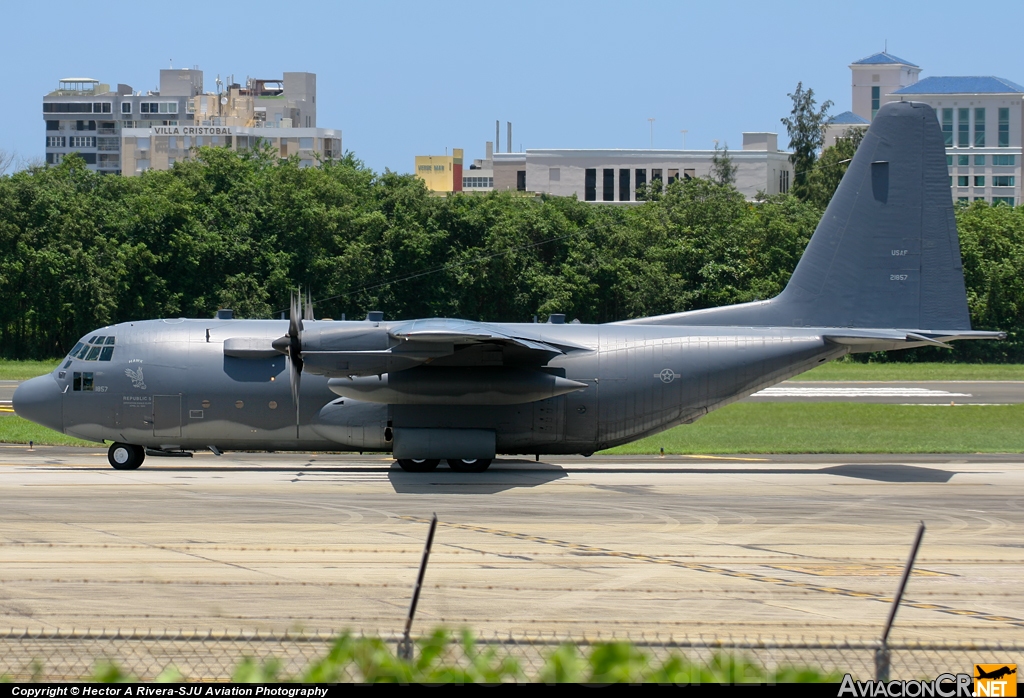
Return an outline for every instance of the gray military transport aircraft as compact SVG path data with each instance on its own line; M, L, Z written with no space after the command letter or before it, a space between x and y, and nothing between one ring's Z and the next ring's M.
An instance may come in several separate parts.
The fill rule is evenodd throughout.
M942 134L934 110L923 104L899 102L881 107L784 291L773 299L598 325L567 323L556 314L543 324L490 323L451 319L388 321L377 311L360 321L318 321L293 298L290 320L240 320L223 310L213 319L168 319L121 323L88 333L52 373L23 383L12 398L16 414L64 433L96 442L111 441L109 460L114 469L138 469L146 455L188 455L195 450L347 450L391 452L405 471L430 471L443 459L457 472L482 472L497 454L587 454L691 422L714 410L825 362L852 353L938 345L959 339L1003 339L1004 333L971 331Z

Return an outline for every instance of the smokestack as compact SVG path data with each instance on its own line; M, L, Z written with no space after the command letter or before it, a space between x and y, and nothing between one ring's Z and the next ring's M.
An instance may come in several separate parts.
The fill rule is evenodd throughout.
M507 122L507 148L506 152L511 153L512 151L512 122Z
M500 120L496 120L496 127L495 148L496 152L500 152Z

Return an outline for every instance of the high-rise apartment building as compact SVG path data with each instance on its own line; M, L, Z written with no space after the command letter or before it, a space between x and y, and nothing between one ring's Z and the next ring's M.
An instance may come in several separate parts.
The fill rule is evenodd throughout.
M319 158L341 157L341 131L316 127L316 75L302 72L285 73L281 79L247 79L244 85L230 81L225 87L218 76L215 92L205 92L201 69L161 69L159 89L143 94L122 83L115 88L91 78L65 78L59 82L58 89L43 97L43 111L46 124L46 163L57 164L70 152L80 153L89 168L104 173L136 174L149 169L165 169L192 156L195 147L210 145L238 149L264 144L285 158L296 154L304 165L311 165Z

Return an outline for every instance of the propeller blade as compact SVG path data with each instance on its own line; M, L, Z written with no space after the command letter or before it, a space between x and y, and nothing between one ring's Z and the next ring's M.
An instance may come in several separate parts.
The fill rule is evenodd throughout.
M301 375L303 363L301 355L301 334L303 327L302 319L300 315L300 301L301 289L291 294L288 342L288 353L290 360L290 380L293 403L295 407L296 421L296 438L299 439L300 415L300 391Z
M307 289L305 300L305 304L303 314L303 319L312 321L315 320L314 311L311 295Z

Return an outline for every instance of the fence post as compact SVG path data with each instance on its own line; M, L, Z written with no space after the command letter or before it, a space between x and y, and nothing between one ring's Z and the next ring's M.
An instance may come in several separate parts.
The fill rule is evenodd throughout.
M875 666L876 680L885 682L889 682L890 670L890 651L887 644L890 632L893 624L915 561L925 529L925 523L920 521L910 555L903 572L878 647L875 653Z
M432 518L415 585L414 590L406 620L403 636L398 645L397 651L398 657L407 661L411 661L413 657L413 646L411 638L411 629L431 549L438 518L434 512Z

